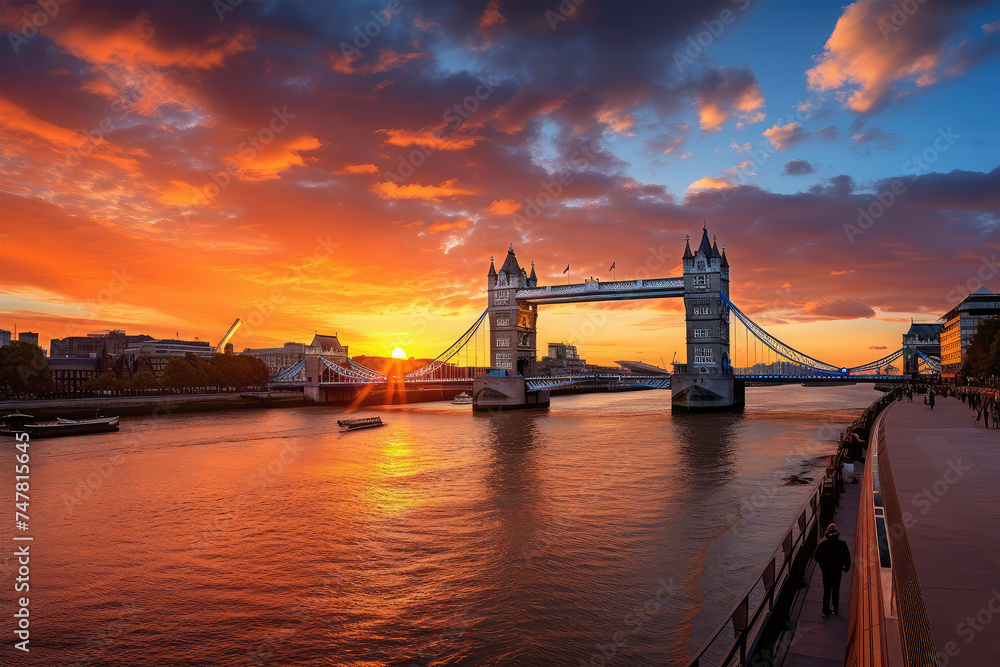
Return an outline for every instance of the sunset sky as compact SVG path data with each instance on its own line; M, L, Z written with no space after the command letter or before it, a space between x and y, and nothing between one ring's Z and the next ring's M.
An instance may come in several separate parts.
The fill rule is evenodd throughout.
M248 322L233 340L237 349L311 340L314 331L338 335L354 354L436 356L483 312L490 255L502 260L510 243L523 267L534 261L541 285L589 277L621 278L679 276L685 233L698 240L704 220L732 263L732 301L783 341L833 364L858 365L897 348L911 318L931 322L981 284L1000 292L1000 5L995 2L853 2L467 2L384 0L376 2L16 2L2 0L0 75L0 328L37 331L44 348L50 339L105 329L217 341L237 316ZM573 341L590 362L684 356L681 302L675 299L542 308L538 342Z

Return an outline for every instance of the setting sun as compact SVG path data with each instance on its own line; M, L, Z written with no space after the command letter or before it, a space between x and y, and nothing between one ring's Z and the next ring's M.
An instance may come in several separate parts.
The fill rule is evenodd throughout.
M391 356L395 359L407 359L406 354L402 348L397 347L393 349Z

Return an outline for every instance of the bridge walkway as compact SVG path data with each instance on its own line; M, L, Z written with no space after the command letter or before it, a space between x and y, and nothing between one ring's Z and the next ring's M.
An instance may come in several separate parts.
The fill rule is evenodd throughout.
M839 615L824 619L822 615L822 601L823 591L822 574L813 559L805 576L807 587L804 593L800 591L792 610L794 631L784 633L781 646L777 652L780 657L784 653L783 667L831 667L844 665L844 656L848 637L853 569L842 576L839 603ZM855 552L855 539L862 484L845 484L834 518L842 538L847 544L853 559ZM855 463L855 469L859 478L863 472L862 463Z

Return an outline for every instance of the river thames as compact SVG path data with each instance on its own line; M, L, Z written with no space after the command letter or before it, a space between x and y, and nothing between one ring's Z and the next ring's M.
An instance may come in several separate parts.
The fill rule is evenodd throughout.
M824 456L835 452L838 433L880 394L867 385L843 387L768 387L747 389L747 410L740 414L670 415L668 391L554 397L550 410L474 415L468 406L432 403L359 410L351 416L382 415L388 427L340 434L337 408L278 409L123 419L121 433L32 442L31 655L13 655L14 664L145 665L678 664L691 656L759 573L823 473ZM11 587L17 565L8 550L1 565ZM813 479L809 484L786 483L794 476Z

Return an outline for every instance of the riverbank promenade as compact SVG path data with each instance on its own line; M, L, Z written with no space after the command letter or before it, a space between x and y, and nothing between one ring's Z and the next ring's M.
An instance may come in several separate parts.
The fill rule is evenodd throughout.
M822 573L812 560L806 574L806 590L799 594L793 607L794 631L786 633L782 640L779 655L784 654L784 667L836 667L844 664L843 658L848 637L853 569L842 576L839 601L839 615L824 619L822 615L823 584ZM853 558L854 554L861 484L846 484L835 513L834 520ZM863 464L857 463L854 471L860 476L863 471Z
M965 404L954 398L939 398L933 410L917 395L913 402L898 402L889 407L883 416L884 452L891 469L891 481L906 528L906 536L940 667L999 665L1000 661L1000 430L986 429ZM811 667L844 664L850 617L848 613L852 578L859 567L866 568L854 545L859 508L862 485L847 485L835 518L855 560L851 573L844 575L841 591L841 616L822 619L821 612L822 579L817 567L808 578L808 588L799 599L794 633L786 633L784 667ZM899 640L891 636L885 655L889 665L900 664ZM906 601L883 598L883 603L895 617L895 605ZM885 630L894 631L899 627L890 621Z
M902 401L890 407L884 418L886 445L900 507L913 515L907 534L940 666L963 666L1000 665L1000 432L975 421L975 413L957 398L939 398L933 411L916 396L913 403Z

